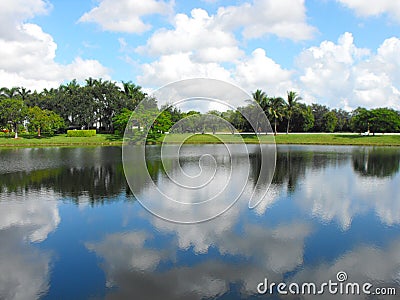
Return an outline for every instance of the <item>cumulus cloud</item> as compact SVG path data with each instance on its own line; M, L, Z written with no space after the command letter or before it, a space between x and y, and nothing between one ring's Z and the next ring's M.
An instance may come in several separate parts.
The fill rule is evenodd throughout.
M232 29L243 28L242 34L246 38L258 38L263 36L272 34L282 38L285 38L297 41L311 39L316 30L315 28L307 24L306 19L305 0L283 0L279 1L269 0L254 0L253 2L249 2L236 6L223 7L219 8L216 18L218 22L228 29Z
M49 2L41 0L5 0L0 2L0 24L1 22L0 31L0 37L11 38L18 34L18 27L22 21L33 17L40 14L45 14L49 12L51 8L51 6Z
M142 74L136 78L141 85L160 86L173 81L197 77L206 77L224 80L237 84L249 91L260 87L265 88L272 94L285 93L288 86L292 86L290 79L292 72L284 69L277 63L267 56L264 49L256 48L251 54L246 55L235 32L241 32L244 39L259 38L270 34L294 40L302 40L311 38L315 30L306 23L305 5L303 0L289 1L256 0L235 6L220 7L216 13L211 15L203 9L193 9L189 15L182 13L176 15L173 20L172 29L161 28L152 34L145 44L136 48L137 53L144 55L159 57L156 60L142 65Z
M230 81L230 72L218 63L202 63L194 62L191 58L191 52L186 53L180 53L161 56L158 60L148 63L142 65L142 75L137 76L138 84L152 86L161 86L174 81L198 77L204 77Z
M151 24L143 22L142 17L157 14L165 14L172 11L173 1L169 2L152 0L143 1L127 0L121 0L117 1L109 0L102 0L97 7L94 8L90 11L83 14L79 20L79 22L91 22L99 24L103 30L133 33L141 33L151 29Z
M376 107L388 106L399 108L400 93L398 89L399 83L399 60L395 54L400 48L400 40L394 37L384 41L378 49L376 54L372 53L369 49L359 48L355 45L353 35L347 32L340 36L337 43L330 41L323 41L319 46L311 47L303 51L297 58L297 66L300 72L299 83L306 94L304 98L310 101L324 102L332 107L344 107L355 108L359 106Z
M270 95L272 96L285 94L288 89L293 85L291 81L292 71L283 69L280 65L266 55L265 49L258 48L251 53L251 56L247 57L236 64L234 74L236 82L249 91L253 91L256 89L261 88L266 91Z
M3 1L0 5L0 14L2 17L0 23L0 55L2 58L0 62L0 80L3 86L23 86L33 89L40 89L58 86L61 82L75 78L82 80L88 76L108 78L108 70L99 62L95 60L85 60L79 57L69 64L58 64L55 60L57 45L50 34L44 32L41 27L35 24L28 23L24 23L25 20L34 16L40 13L46 13L50 7L47 2L40 0L21 0L17 1Z
M156 32L150 37L145 46L138 47L137 50L139 53L152 55L169 55L179 53L184 53L191 52L195 61L202 62L209 62L232 61L244 54L238 47L236 39L232 32L226 31L217 24L214 16L209 16L205 10L201 9L192 9L190 17L185 14L177 14L174 19L173 25L174 29L171 30L161 29Z
M397 1L389 0L385 0L375 1L371 2L362 0L336 0L341 4L355 11L357 15L366 17L369 16L375 16L379 15L386 14L390 15L393 19L398 21L400 17L400 3Z

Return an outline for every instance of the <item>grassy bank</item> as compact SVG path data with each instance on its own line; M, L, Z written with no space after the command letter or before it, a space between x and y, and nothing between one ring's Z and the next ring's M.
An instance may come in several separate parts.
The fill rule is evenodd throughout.
M22 135L17 139L10 137L4 136L0 136L0 147L36 147L61 146L83 146L106 145L122 145L122 138L118 136L110 134L99 134L95 136L89 137L67 137L66 134L61 134L59 135L38 137L33 135Z
M278 134L275 138L276 144L305 144L328 145L360 145L383 146L400 146L400 135L392 135L362 136L355 134ZM122 137L116 135L106 134L99 134L92 137L68 137L65 135L43 136L39 138L35 136L22 136L17 139L10 137L0 136L0 147L38 147L61 146L93 146L122 145ZM258 138L254 135L239 135L223 134L219 135L201 134L192 135L186 134L170 134L160 138L159 143L165 142L168 143L180 143L184 141L189 144L216 144L224 142L229 143L258 143ZM270 143L274 140L271 135L258 135L262 143Z
M275 138L275 142L278 144L305 144L328 145L355 145L388 146L400 146L400 135L391 135L361 136L357 134L278 134ZM199 134L189 137L189 135L181 134L172 134L174 135L169 135L160 139L160 142L166 141L168 143L179 143L185 140L185 143L197 144L214 143L221 143L222 140L228 143L239 143L243 141L246 143L258 143L258 138L254 135L218 135ZM260 135L259 136L261 143L270 143L272 140L272 136Z

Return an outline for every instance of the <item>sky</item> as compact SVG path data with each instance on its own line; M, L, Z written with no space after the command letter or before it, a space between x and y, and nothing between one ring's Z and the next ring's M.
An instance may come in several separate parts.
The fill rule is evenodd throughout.
M56 87L75 78L80 82L89 77L117 81L131 81L143 87L144 91L152 91L169 83L188 78L210 78L223 80L234 84L250 93L260 88L270 96L286 96L287 90L297 91L305 103L319 103L330 107L351 110L359 107L391 107L400 110L400 1L394 0L367 1L363 0L205 0L198 1L172 0L0 0L0 86L21 86L40 91L44 88Z

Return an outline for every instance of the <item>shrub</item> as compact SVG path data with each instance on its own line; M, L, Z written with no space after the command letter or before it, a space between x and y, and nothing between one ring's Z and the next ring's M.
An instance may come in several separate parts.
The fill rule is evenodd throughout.
M95 136L96 134L96 130L67 130L67 137L88 137Z

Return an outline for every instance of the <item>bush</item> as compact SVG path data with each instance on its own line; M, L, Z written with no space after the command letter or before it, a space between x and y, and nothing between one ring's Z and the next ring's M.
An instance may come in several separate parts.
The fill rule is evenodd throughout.
M67 130L67 137L88 137L95 136L96 134L96 130Z

